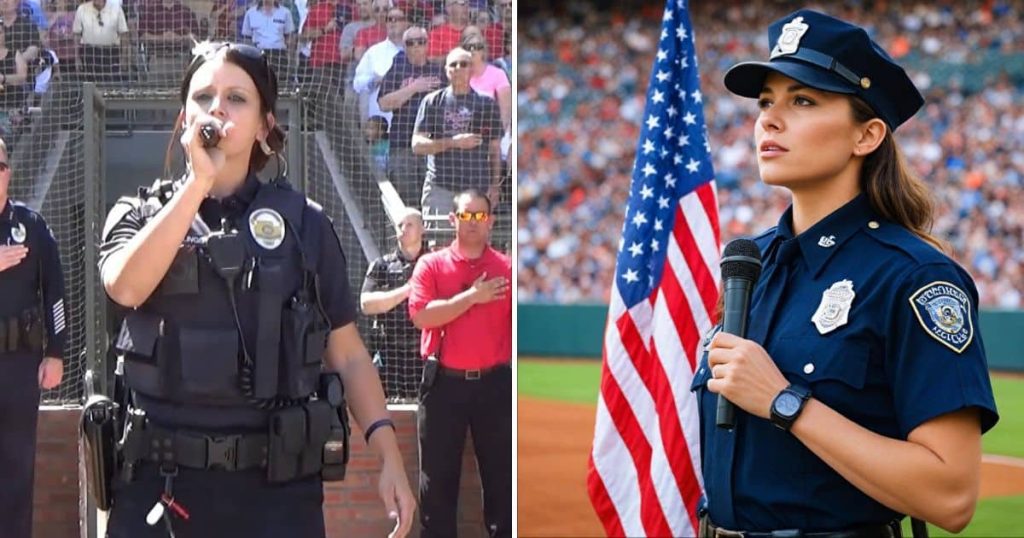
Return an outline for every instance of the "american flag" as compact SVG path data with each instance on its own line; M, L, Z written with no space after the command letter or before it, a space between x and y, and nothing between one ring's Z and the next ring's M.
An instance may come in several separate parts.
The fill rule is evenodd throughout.
M604 358L593 445L588 472L588 491L594 507L609 536L696 536L697 510L703 489L699 461L699 428L696 400L689 390L695 368L701 336L713 326L718 295L720 246L717 204L709 144L704 120L693 33L685 0L670 0L665 10L656 57L652 71L612 291L604 343Z

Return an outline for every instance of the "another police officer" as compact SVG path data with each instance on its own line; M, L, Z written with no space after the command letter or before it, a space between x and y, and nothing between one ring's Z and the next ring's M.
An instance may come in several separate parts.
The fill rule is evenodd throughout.
M178 121L188 169L184 177L142 188L138 197L124 197L112 208L104 230L100 266L103 284L111 300L130 308L113 346L122 354L121 370L133 397L123 444L123 466L114 487L108 537L181 536L324 537L322 482L339 461L336 449L348 441L336 426L345 412L336 378L321 373L323 359L341 376L353 416L362 426L367 443L382 457L379 491L400 537L408 532L415 506L377 375L355 327L355 309L347 283L345 258L331 223L319 208L279 180L263 184L255 174L284 147L284 132L275 124L276 79L263 54L252 46L221 43L200 45L179 89L182 108Z
M67 324L64 303L64 283L57 243L42 216L24 205L9 199L8 189L12 173L6 144L0 139L0 373L0 476L0 535L16 538L31 537L34 467L37 419L40 389L52 389L60 383L63 371L63 353Z
M393 251L371 262L364 280L360 299L361 309L365 314L373 316L371 343L384 385L386 395L389 399L416 398L423 362L420 356L420 339L421 331L414 326L409 318L407 300L411 291L410 279L417 260L426 252L422 239L424 227L421 212L411 207L406 207L399 216L396 226L398 244Z
M707 497L703 535L783 536L848 537L899 536L899 520L908 514L957 533L972 517L978 494L982 434L998 421L978 325L977 294L971 275L940 251L940 242L929 234L933 206L926 186L905 167L892 132L917 112L924 100L904 71L860 28L814 11L800 10L772 24L769 30L770 60L737 64L725 76L725 86L738 95L757 99L761 111L753 129L762 181L791 190L793 202L774 228L755 238L765 265L753 293L746 339L720 332L711 338L692 385L700 401L703 476ZM716 400L720 394L739 407L733 430L716 426Z

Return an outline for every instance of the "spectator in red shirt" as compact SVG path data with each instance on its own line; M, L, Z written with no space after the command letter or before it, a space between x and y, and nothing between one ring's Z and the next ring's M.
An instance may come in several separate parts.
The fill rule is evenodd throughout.
M194 13L179 0L146 1L141 7L139 21L139 33L146 48L148 78L150 82L160 84L180 79L190 57L189 53L193 42L197 40L200 32L199 25Z
M463 31L470 23L469 5L468 0L446 0L446 22L433 28L430 32L428 46L428 56L431 61L443 61L446 55L459 44Z
M210 18L215 25L212 39L235 42L240 40L243 19L248 6L247 0L216 0Z
M342 83L346 67L351 58L351 49L343 49L339 46L342 29L348 22L350 11L340 0L315 0L312 4L301 34L301 40L312 40L312 44L308 67L309 78L307 87L311 116L317 128L334 123L327 119L337 113L340 106L337 99Z
M386 25L388 12L393 6L392 0L373 0L371 7L375 23L359 30L355 37L353 58L357 62L361 59L367 48L381 41L387 39L387 27Z
M486 40L488 46L489 58L492 61L502 57L505 52L506 33L510 32L512 27L512 19L513 13L512 0L495 0L495 8L500 17L499 21L488 25L483 28L483 34Z
M462 455L467 429L471 432L484 494L484 518L491 537L512 537L512 373L510 368L512 331L511 266L510 259L488 245L492 225L490 201L479 190L465 190L455 197L456 211L448 216L456 231L456 239L450 246L421 257L413 272L409 306L412 323L423 330L421 352L430 358L425 366L418 417L421 466L420 486L422 538L457 536L456 516Z

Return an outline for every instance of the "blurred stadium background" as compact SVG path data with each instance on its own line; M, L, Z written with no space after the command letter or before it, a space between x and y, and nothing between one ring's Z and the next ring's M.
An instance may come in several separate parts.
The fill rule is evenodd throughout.
M171 131L180 108L178 87L195 42L209 39L258 44L277 73L280 91L276 118L288 134L283 158L266 166L264 180L280 175L321 205L332 219L348 260L348 278L354 298L358 297L369 262L396 248L394 217L404 205L419 207L422 173L395 173L388 164L410 156L411 122L402 133L388 133L388 120L376 105L380 84L392 65L416 63L405 53L401 32L414 24L426 30L429 61L442 74L444 56L469 34L479 34L487 47L473 59L473 75L488 68L511 78L512 0L0 0L0 134L8 143L13 171L10 196L43 212L59 243L66 280L69 332L63 384L41 396L45 405L71 408L83 401L83 374L88 367L111 371L114 362L107 357L107 332L116 328L115 312L108 308L96 271L97 246L107 211L119 196L132 194L164 173L166 153L174 175L183 170L183 158ZM40 424L40 485L37 489L37 524L48 524L41 536L63 536L62 507L77 510L77 496L48 497L76 479L73 420L45 415ZM414 404L422 361L385 361L380 370L390 404ZM494 246L510 252L512 240L511 181L507 162L511 133L506 124L505 150L506 180L492 238ZM359 329L371 352L395 344L394 333L380 333L369 316L360 316ZM413 478L417 465L414 419L399 420L401 441ZM372 493L354 501L329 494L327 504L344 505L349 517L362 508L380 511ZM446 220L427 233L427 243L443 247L454 237ZM383 534L376 516L354 522L371 527L347 529L356 535ZM356 487L374 488L372 479L355 475ZM413 121L423 92L409 101ZM371 457L355 465L360 472L376 465ZM495 99L511 119L511 97L506 106ZM474 174L465 163L458 163L460 173ZM273 16L255 16L262 5ZM469 527L470 534L482 532L482 524ZM399 88L411 79L398 77Z
M911 166L930 186L939 206L933 231L947 241L954 257L972 273L978 285L990 366L1024 371L1017 335L1024 324L1024 97L1024 1L782 1L690 0L704 105L718 188L723 245L734 237L749 236L774 225L790 201L786 191L765 186L758 179L751 129L757 110L753 101L734 97L721 84L725 70L738 61L766 57L766 24L800 7L816 8L859 24L909 71L926 98L926 107L896 134ZM555 4L525 2L519 7L518 180L519 356L599 358L608 299L648 82L665 2L658 0L623 4L605 0L569 0ZM590 527L559 527L580 503L585 517L592 517L583 482L590 440L549 442L539 435L536 444L522 433L532 431L520 420L520 529L523 536L586 535ZM595 404L600 367L596 360L571 363L521 361L519 371L520 416L549 417L554 413L530 414L522 399ZM983 500L966 536L1018 536L1024 533L1024 474L1002 473L1015 483L1000 496ZM985 439L985 453L1024 458L1024 404L1019 395L1024 383L997 375L995 384L1002 421ZM536 454L540 466L548 456L578 450L562 466L578 466L578 483L556 483L558 476L524 463L524 453ZM552 517L536 523L524 518L523 506L545 505ZM593 428L593 412L587 410L578 416ZM560 425L545 422L540 432L556 431ZM558 491L557 495L531 500L546 490Z

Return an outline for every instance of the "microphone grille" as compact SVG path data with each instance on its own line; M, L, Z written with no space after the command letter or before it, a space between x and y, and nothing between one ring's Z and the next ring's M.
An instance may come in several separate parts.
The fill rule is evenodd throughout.
M749 239L736 239L726 245L721 262L721 269L723 281L732 278L741 278L753 281L758 279L762 267L760 250L755 242Z

